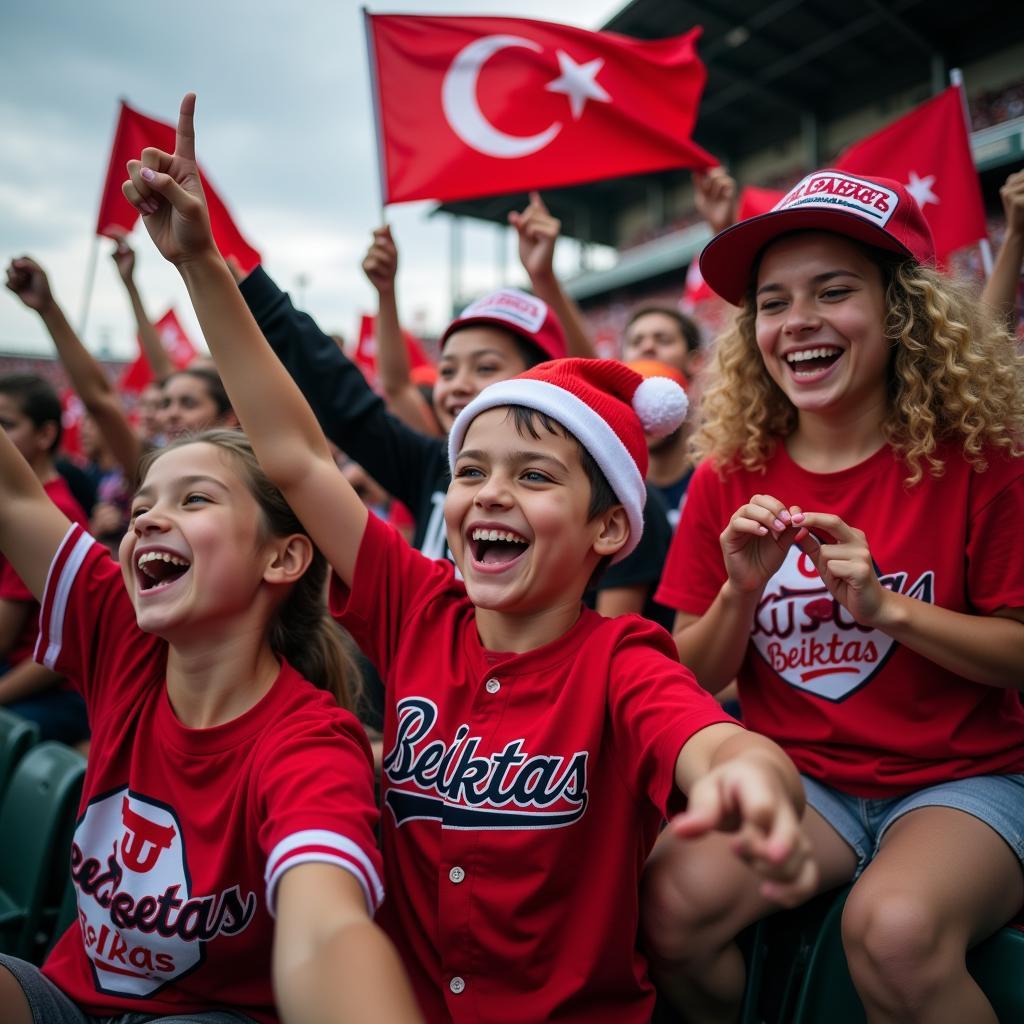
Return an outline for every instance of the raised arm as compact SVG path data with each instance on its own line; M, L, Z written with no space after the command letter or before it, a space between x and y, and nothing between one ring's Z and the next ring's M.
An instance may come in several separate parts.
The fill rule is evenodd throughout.
M128 295L135 319L140 343L145 357L156 380L163 381L174 372L175 367L160 338L158 331L147 315L134 279L135 253L123 238L118 240L112 258Z
M12 261L8 269L6 286L29 308L38 314L52 339L58 354L76 392L95 421L113 455L129 476L133 474L141 454L141 444L132 429L121 401L104 370L79 339L53 295L46 275L41 266L27 255Z
M533 292L553 310L561 324L566 337L567 353L571 357L594 358L597 353L581 311L575 302L564 290L555 273L553 265L554 250L562 223L550 214L538 192L530 192L528 205L522 212L512 211L509 215L509 222L518 233L520 260L530 279Z
M1000 191L1006 222L1006 233L996 258L992 273L987 282L982 293L982 300L1001 315L1008 323L1011 330L1016 330L1017 295L1024 258L1024 169L1009 175Z
M280 881L273 953L274 988L284 1024L377 1024L382 1021L406 1024L422 1021L396 951L379 927L369 918L364 896L356 880L344 870L327 864L303 864L289 870Z
M70 526L69 520L51 501L35 474L7 436L5 431L0 430L0 551L37 600L41 600L49 570L55 554Z
M373 241L362 263L362 269L378 294L378 311L375 322L376 362L381 388L392 412L411 428L429 433L438 434L436 423L429 408L412 380L408 354L399 319L395 284L398 266L398 252L388 224L373 231Z
M310 403L326 436L367 470L382 487L414 510L429 502L439 474L447 469L447 455L443 442L414 430L386 410L384 400L371 389L359 368L346 357L332 337L323 331L307 313L299 311L260 265L239 284L240 292L267 341Z
M326 557L345 582L351 581L367 518L367 511L336 466L326 440L309 405L260 332L214 242L195 159L193 119L196 95L189 93L181 103L174 155L149 148L128 164L130 179L123 186L124 194L142 214L148 231L161 254L179 270L235 411L265 472L277 485Z

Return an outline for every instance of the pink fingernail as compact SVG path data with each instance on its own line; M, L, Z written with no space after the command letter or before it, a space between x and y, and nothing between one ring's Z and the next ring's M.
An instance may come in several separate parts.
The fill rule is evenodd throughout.
M150 181L155 178L155 172L151 168L143 167L140 172L143 179Z
M783 509L780 513L778 518L785 522L789 522L791 517L789 512Z
M792 516L792 521L795 525L803 522L805 517L803 513L797 513Z
M781 531L785 529L786 525L778 518L776 518L773 523L774 529Z

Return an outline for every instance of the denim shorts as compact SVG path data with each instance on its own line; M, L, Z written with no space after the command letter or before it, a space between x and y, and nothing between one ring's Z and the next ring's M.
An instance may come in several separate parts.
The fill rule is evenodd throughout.
M34 1024L155 1024L159 1022L178 1024L256 1024L250 1017L230 1011L209 1011L177 1015L129 1013L106 1017L95 1017L82 1012L36 965L0 953L0 969L6 968L15 978L26 996Z
M984 775L946 782L923 788L898 797L875 799L855 797L802 774L802 779L808 804L818 812L856 853L858 860L854 877L858 877L877 852L887 830L899 818L911 811L928 806L940 806L961 810L982 821L1002 837L1024 867L1024 774L1012 775Z

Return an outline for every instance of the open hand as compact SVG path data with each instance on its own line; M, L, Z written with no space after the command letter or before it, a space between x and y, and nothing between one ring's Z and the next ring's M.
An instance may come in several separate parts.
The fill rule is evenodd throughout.
M27 256L13 259L7 269L6 287L11 291L30 309L40 312L54 302L46 273L34 260Z
M196 96L189 92L182 100L176 134L175 151L171 155L150 146L142 151L141 160L130 160L127 165L129 180L122 185L123 194L143 216L145 225L158 249L169 262L179 264L204 254L217 252L210 227L208 213L195 158L194 113Z
M388 224L373 231L373 240L362 263L362 269L378 293L393 291L398 267L398 253Z
M847 525L839 516L823 513L805 513L801 521L807 530L820 529L835 539L834 543L822 543L811 533L806 533L797 541L801 549L810 558L829 592L861 625L883 628L889 603L893 597L892 591L881 586L864 532Z
M799 815L776 768L759 758L741 757L712 768L691 787L686 811L669 822L671 832L681 839L698 838L712 831L735 832L731 845L734 853L762 878L761 895L785 906L798 906L815 892L818 879L817 865L811 855L810 843L800 824Z
M535 191L529 194L529 203L522 212L513 211L508 214L508 222L516 229L519 239L519 257L532 282L536 277L548 277L553 275L553 257L555 244L561 230L561 222L550 214L539 193Z
M798 506L787 507L771 495L756 494L735 512L726 528L719 537L729 581L742 593L760 592L783 563L790 547L803 536L803 516Z

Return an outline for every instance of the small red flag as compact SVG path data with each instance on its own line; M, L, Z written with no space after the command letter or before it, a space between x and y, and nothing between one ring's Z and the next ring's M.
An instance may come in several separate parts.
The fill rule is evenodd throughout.
M375 317L370 315L361 315L357 343L353 358L354 362L359 366L370 385L377 391L379 384L376 355ZM409 360L410 369L414 371L421 367L428 367L432 365L423 350L420 342L409 332L402 328L402 334Z
M979 178L972 157L959 87L951 86L937 96L921 104L909 113L878 132L854 144L841 153L832 166L853 173L888 177L902 182L921 207L932 233L939 262L944 262L952 252L987 237L987 227Z
M450 200L559 186L675 167L708 168L719 162L689 139L707 73L695 50L700 28L676 37L649 41L526 19L480 17L367 15L384 203L426 199Z
M65 454L73 457L82 456L81 426L85 413L85 407L78 395L73 389L64 388L59 393L62 409L62 428L61 447Z
M177 370L186 367L197 355L197 350L179 322L173 309L169 309L154 325L163 345ZM139 394L154 380L154 374L144 354L141 351L136 360L125 369L119 383L119 389L123 392Z
M137 112L122 101L96 227L97 234L114 238L131 232L140 215L123 195L121 187L126 177L126 162L138 158L145 147L154 147L173 154L175 146L175 127ZM227 209L205 175L201 170L200 177L206 198L214 240L224 258L234 257L244 272L248 272L261 262L260 254L246 240L236 226Z

